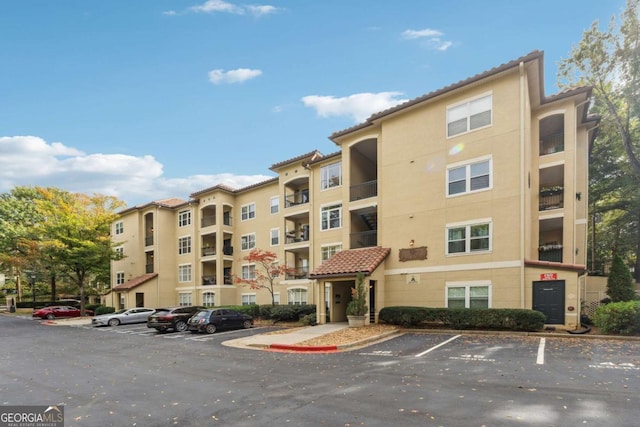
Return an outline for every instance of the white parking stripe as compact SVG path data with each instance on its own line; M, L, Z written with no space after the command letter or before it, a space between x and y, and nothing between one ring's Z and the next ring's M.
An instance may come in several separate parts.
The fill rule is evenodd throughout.
M443 346L456 339L460 337L462 335L457 335L453 337L419 354L415 355L415 357L420 357L438 348Z
M536 363L539 364L544 364L544 355L545 345L546 339L541 337L538 350L537 359Z

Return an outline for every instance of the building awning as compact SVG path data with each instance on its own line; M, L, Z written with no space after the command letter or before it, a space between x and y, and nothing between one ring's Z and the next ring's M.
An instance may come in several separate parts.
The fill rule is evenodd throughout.
M368 276L379 266L390 253L390 249L377 246L364 248L345 250L335 254L312 272L310 273L309 278L315 279L352 276L361 272Z
M111 289L111 292L125 292L145 283L154 278L158 276L158 273L149 273L129 280L122 284L116 286Z

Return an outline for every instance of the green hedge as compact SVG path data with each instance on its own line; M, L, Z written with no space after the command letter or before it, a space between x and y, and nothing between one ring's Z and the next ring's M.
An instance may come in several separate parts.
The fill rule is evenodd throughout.
M115 312L115 308L110 306L100 306L95 309L94 314L95 316L105 314L111 313Z
M223 306L226 308L238 311L252 316L256 318L271 319L275 321L298 321L305 316L316 313L316 305L278 305L274 306L270 305L264 305L250 304L252 305L236 306Z
M640 301L629 301L625 302L619 302L611 303L598 307L591 319L596 327L600 329L602 333L609 334L634 335L640 333Z
M398 307L384 307L378 315L381 322L405 326L415 326L425 322L437 323L455 329L479 329L525 331L535 331L542 330L546 319L544 314L535 310L519 309L464 309L417 307Z

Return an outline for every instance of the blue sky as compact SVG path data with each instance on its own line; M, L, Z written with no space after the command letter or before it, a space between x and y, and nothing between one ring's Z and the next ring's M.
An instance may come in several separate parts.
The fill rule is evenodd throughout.
M546 94L556 93L557 64L580 41L583 31L598 19L604 29L612 15L619 16L625 5L625 0L501 0L399 1L351 0L238 2L217 0L1 0L0 5L0 193L19 185L55 186L70 191L113 195L133 205L169 197L188 199L190 193L221 183L238 188L273 176L270 165L316 149L326 154L338 150L328 135L363 121L371 114L487 70L536 50L544 50Z

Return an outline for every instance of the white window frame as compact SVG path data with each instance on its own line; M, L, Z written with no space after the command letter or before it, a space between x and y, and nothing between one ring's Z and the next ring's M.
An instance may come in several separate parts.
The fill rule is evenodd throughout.
M192 250L192 243L191 236L185 236L178 238L178 254L181 255L190 254Z
M193 305L192 302L192 292L179 292L179 306L189 306Z
M254 264L243 264L241 267L241 276L243 280L255 280L256 278L256 265Z
M489 127L493 124L493 98L492 91L466 100L462 102L451 105L447 107L446 116L446 132L447 138L451 138L469 133L473 131ZM472 117L489 111L489 123L481 126L473 127L472 121ZM454 122L460 121L466 118L466 130L451 134L449 125ZM477 110L487 99L490 105L489 110ZM453 118L450 116L456 116Z
M202 305L205 307L215 307L215 292L208 291L202 293Z
M449 288L465 288L465 308L471 308L471 294L470 289L476 287L484 287L488 288L487 304L487 308L492 308L492 285L491 281L470 281L466 282L447 282L445 288L444 303L445 307L449 307Z
M448 197L453 197L485 191L491 190L493 183L493 164L491 155L482 157L463 162L454 163L447 166L446 193ZM488 186L476 189L471 189L473 180L472 179L488 175ZM488 173L480 175L472 176L474 166L483 164L488 162ZM462 182L463 180L465 184L465 190L463 191L452 193L450 191L452 182ZM453 170L459 170L464 168L464 179L460 179L453 181L451 175Z
M281 297L279 292L274 292L273 297L273 301L275 305L280 305L281 303Z
M280 239L280 229L278 228L273 228L271 229L270 230L270 246L277 246L281 243L279 243Z
M183 227L191 225L191 211L189 210L184 210L179 212L178 213L178 227Z
M307 288L303 287L293 287L287 289L287 305L308 305L308 297L309 293ZM305 295L303 300L302 295Z
M488 253L492 251L492 220L490 219L481 219L467 222L447 224L445 228L445 251L448 256L468 255L484 253ZM479 237L471 237L471 227L488 225L488 245L487 249L471 250L471 241L476 239L485 238L485 236ZM465 244L465 251L455 252L450 252L449 247L451 242L456 241L463 241L463 239L450 240L450 231L454 229L458 229L463 227L465 230L464 240Z
M320 181L321 190L325 190L341 186L342 184L342 173L341 160L321 167L321 183Z
M178 280L180 283L191 282L192 280L192 265L190 264L180 264L182 265L178 265Z
M341 201L336 203L328 204L320 207L320 227L321 231L326 231L330 230L339 229L342 227L342 205ZM335 211L338 212L338 226L331 226L332 219L330 213ZM324 223L326 222L327 227L325 229Z
M270 212L273 216L273 214L277 214L279 212L280 202L279 204L280 199L279 196L274 196L270 198Z
M123 221L119 221L114 224L114 231L115 235L119 235L124 234L124 223Z
M124 246L117 246L119 247L115 247L114 250L116 253L120 258L124 257Z
M254 293L248 294L250 293L244 293L242 294L241 295L241 305L243 306L256 304L256 294Z
M342 251L342 243L335 243L333 244L326 244L321 246L321 260L322 262L326 261L332 257L332 256L341 251Z
M125 272L123 271L119 271L115 273L115 282L116 286L125 283Z
M254 249L256 246L256 233L250 233L241 236L241 250L244 251Z
M253 219L256 217L256 205L255 203L256 202L244 205L241 206L241 221L245 221Z

